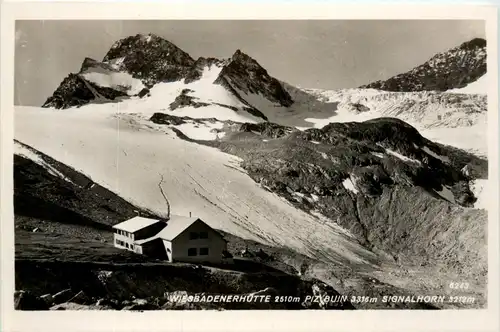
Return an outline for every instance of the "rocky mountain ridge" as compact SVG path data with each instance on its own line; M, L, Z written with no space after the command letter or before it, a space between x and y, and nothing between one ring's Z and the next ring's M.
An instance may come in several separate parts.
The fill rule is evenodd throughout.
M407 72L395 76L383 81L378 81L359 87L362 88L370 88L388 91L406 92L419 91L445 91L463 87L475 81L485 74L487 68L486 40L481 38L475 38L445 52L439 53L434 56L423 64L418 66Z

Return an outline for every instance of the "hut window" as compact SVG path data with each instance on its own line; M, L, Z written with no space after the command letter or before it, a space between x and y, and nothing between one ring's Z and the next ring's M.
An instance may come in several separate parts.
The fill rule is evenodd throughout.
M194 232L190 232L190 240L194 240L199 238L198 233Z
M202 239L207 239L208 237L208 232L200 232L199 234L199 238Z
M197 256L197 249L195 248L189 248L188 251L188 256Z
M207 248L200 248L200 255L208 255L209 249Z

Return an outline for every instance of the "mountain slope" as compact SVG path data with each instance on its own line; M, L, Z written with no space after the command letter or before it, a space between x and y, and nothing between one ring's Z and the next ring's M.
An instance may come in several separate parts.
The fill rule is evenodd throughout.
M456 47L445 52L437 54L423 64L407 72L395 76L384 81L377 81L359 88L371 88L389 91L409 92L416 91L444 91L452 89L461 88L477 80L486 73L486 40L479 38L475 38Z
M417 292L429 281L435 293L447 292L444 279L473 278L473 287L469 290L484 302L486 271L486 232L487 218L481 186L487 182L487 160L447 144L469 149L463 142L454 141L457 134L466 139L474 153L485 154L485 136L487 104L486 96L455 91L411 91L430 87L441 90L441 77L453 76L458 58L470 59L471 72L459 74L460 87L469 82L481 67L481 42L466 43L447 56L442 55L405 78L398 78L397 87L412 92L391 92L372 89L354 89L331 91L300 89L275 79L254 59L238 50L230 59L199 58L195 60L171 43L153 35L138 35L116 42L102 62L86 59L79 73L65 80L43 108L17 107L14 133L17 140L84 174L93 181L134 205L158 215L164 214L167 206L161 190L167 194L173 212L186 215L192 213L201 217L214 228L266 245L288 248L326 265L313 271L326 279L331 266L346 268L369 276L378 275L383 282ZM416 78L425 75L436 78L424 84ZM53 172L49 162L39 160L39 165ZM415 271L420 277L412 279L402 271ZM22 145L17 145L18 152L31 153ZM475 143L467 133L478 135Z
M446 265L439 273L451 268L458 273L484 275L485 261L483 222L487 211L461 208L457 203L467 205L471 194L460 167L476 159L478 176L484 171L484 162L459 152L453 152L422 139L412 128L397 122L388 128L401 128L400 136L389 137L387 129L373 130L373 136L360 137L357 124L335 124L321 130L297 131L276 127L269 132L286 133L262 137L258 132L266 133L266 126L247 124L243 131L226 134L218 147L243 159L179 138L175 130L161 124L156 124L140 114L114 114L101 112L102 105L96 105L96 110L89 108L75 112L60 112L48 109L20 108L16 109L16 138L63 163L82 171L95 181L136 205L147 208L157 215L165 212L165 203L158 186L162 185L176 214L197 214L214 227L248 239L278 246L284 246L322 261L371 270L397 253L397 259L417 264L423 259L428 262L445 261ZM435 231L444 235L433 247L429 242ZM456 195L455 202L449 203L446 188ZM469 232L474 236L456 237L460 232ZM424 184L432 179L445 182ZM422 232L430 235L424 241ZM471 248L466 253L458 249ZM448 220L439 224L435 220ZM413 134L403 134L409 129ZM383 225L392 225L387 230Z

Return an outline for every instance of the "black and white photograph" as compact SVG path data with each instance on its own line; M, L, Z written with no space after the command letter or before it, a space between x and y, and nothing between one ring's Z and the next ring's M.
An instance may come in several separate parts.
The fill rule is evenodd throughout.
M149 311L334 310L354 311L379 310L456 310L488 308L488 222L493 190L489 174L488 99L497 75L486 65L490 55L485 20L447 19L215 20L133 20L19 19L15 21L12 164L13 178L14 279L13 302L15 311Z

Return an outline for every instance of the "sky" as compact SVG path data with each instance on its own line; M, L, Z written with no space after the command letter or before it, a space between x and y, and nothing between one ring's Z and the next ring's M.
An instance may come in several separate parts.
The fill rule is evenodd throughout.
M68 74L78 72L85 57L101 60L115 41L131 35L154 33L172 42L196 59L201 56L208 57L228 58L238 49L254 58L273 76L294 85L306 88L338 89L355 87L407 71L421 64L437 53L447 50L475 37L485 38L485 26L483 21L447 20L283 20L262 21L246 20L217 20L203 21L181 20L155 21L148 20L136 21L112 20L93 21L83 20L61 20L31 21L16 21L15 44L15 105L41 106Z

